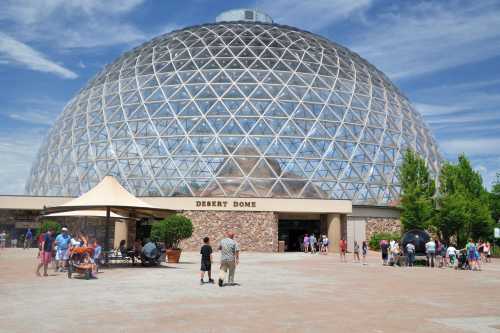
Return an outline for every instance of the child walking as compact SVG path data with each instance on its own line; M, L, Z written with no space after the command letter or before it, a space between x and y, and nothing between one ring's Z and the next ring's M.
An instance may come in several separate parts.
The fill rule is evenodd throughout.
M201 248L200 253L201 255L200 284L204 284L204 276L206 271L208 274L209 281L208 282L213 284L214 282L211 275L212 252L212 247L210 246L210 242L209 237L205 237L203 240L204 245Z

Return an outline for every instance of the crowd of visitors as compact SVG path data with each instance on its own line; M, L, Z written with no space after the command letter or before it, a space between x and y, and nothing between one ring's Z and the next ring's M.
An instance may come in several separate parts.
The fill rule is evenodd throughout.
M424 253L417 253L415 241L407 243L404 248L400 247L398 241L393 239L389 241L385 240L380 240L380 250L383 265L406 266L414 266L418 256L425 261L425 265L430 268L439 267L439 268L452 267L456 269L481 270L481 263L491 262L491 246L489 242L484 242L480 240L476 243L471 238L463 249L458 249L452 244L448 245L436 239L430 239L425 245Z
M238 284L234 282L235 271L239 263L239 254L240 250L239 245L234 239L235 235L232 231L228 231L225 238L221 240L218 248L220 252L220 268L218 278L218 284L220 288L227 285L233 286ZM208 276L208 283L214 284L214 280L212 278L211 265L213 261L212 255L213 251L211 246L209 237L205 237L203 240L203 244L200 250L201 257L200 280L200 284L205 284L204 277L206 273ZM227 275L227 283L225 283L226 277Z
M36 276L42 276L40 271L43 266L43 276L48 276L48 271L49 265L54 259L54 268L55 272L64 272L69 269L68 261L73 250L77 248L89 248L88 253L83 253L81 262L88 264L92 269L92 276L95 277L101 260L102 249L96 239L89 240L87 236L82 232L78 232L71 236L68 231L67 227L62 227L61 232L56 236L53 228L39 235L37 240L39 251L38 253L39 263L36 270Z
M24 249L31 248L33 239L33 231L29 227L24 235L20 235L19 240L18 238L16 230L12 230L9 235L4 229L0 233L0 249L8 247L8 241L10 240L10 248L17 248L21 244Z
M305 234L302 242L301 247L304 253L318 254L327 255L329 247L329 240L326 235L322 235L317 237L313 234Z

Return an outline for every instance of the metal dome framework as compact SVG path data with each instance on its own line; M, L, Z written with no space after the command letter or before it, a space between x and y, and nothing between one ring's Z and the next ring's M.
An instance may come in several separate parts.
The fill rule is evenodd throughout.
M289 27L273 24L238 22L223 22L192 27L161 36L125 54L108 66L68 103L40 149L26 186L27 193L35 195L78 195L90 189L107 175L114 175L130 192L140 196L207 196L351 199L356 204L385 205L399 197L398 167L405 149L413 149L426 159L432 171L437 174L440 159L436 144L422 118L399 91L381 72L351 51L316 35Z

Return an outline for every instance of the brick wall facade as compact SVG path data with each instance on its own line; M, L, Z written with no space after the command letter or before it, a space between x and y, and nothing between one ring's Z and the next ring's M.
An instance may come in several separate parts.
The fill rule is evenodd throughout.
M212 246L216 245L224 236L225 232L229 230L233 231L236 235L235 239L239 244L242 251L272 252L276 252L278 248L278 214L271 212L247 212L225 211L184 211L182 214L192 220L194 228L193 234L191 238L183 241L180 246L185 250L199 250L202 243L202 239L206 236L210 237Z
M392 233L396 232L401 233L401 223L399 218L395 218L387 217L381 218L379 217L375 218L368 217L366 220L366 239L369 240L374 233L384 232L388 232Z

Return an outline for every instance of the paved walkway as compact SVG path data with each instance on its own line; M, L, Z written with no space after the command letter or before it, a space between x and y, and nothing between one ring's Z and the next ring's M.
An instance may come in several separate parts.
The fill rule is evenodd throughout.
M351 263L341 264L337 255L315 256L298 253L282 254L244 253L235 277L240 286L219 288L215 285L199 285L199 259L197 253L182 253L182 264L150 268L115 268L106 270L95 280L68 279L64 273L54 273L46 278L37 278L34 273L36 262L34 250L8 249L0 252L0 332L217 332L406 332L479 332L483 333L500 332L500 261L485 265L482 272L456 271L449 269L405 268L381 267L376 253L371 253L368 266Z

